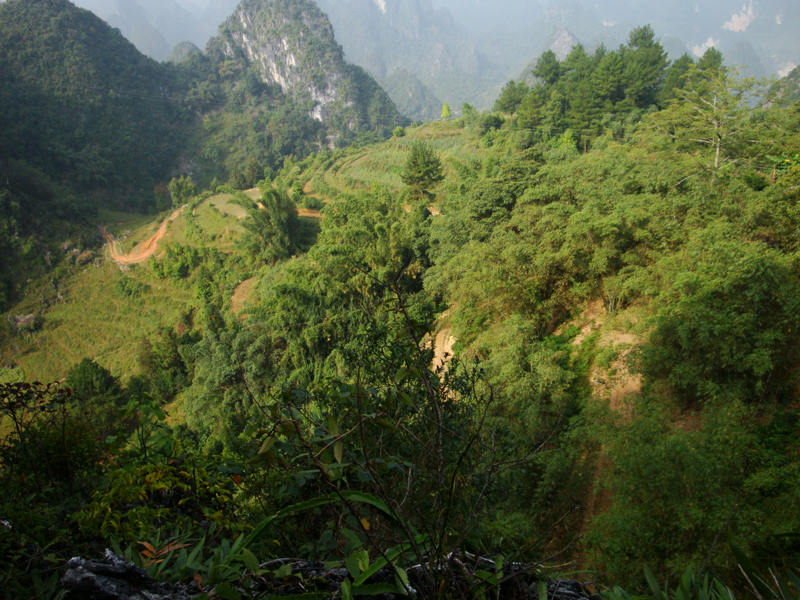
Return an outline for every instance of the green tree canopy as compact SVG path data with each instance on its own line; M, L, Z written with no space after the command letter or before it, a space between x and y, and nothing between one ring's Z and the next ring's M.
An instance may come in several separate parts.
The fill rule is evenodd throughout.
M518 107L529 91L528 85L523 82L516 83L513 79L504 87L493 108L494 112L502 112L510 114L516 113Z
M192 181L190 176L182 176L179 178L173 178L168 185L168 189L172 198L173 206L177 207L183 205L192 197L196 194L196 187Z
M296 251L294 240L297 232L298 222L297 210L295 205L287 195L269 187L263 192L259 206L249 203L242 203L248 209L249 217L243 224L248 233L243 240L243 244L254 258L270 263L287 258Z
M66 383L77 394L87 399L102 397L110 399L118 399L122 393L122 388L118 379L107 369L97 364L93 359L85 358L68 372Z
M546 85L553 85L558 81L561 75L561 66L556 55L552 50L548 50L540 56L533 70L533 75L540 79Z
M652 121L658 129L667 134L685 151L694 152L700 151L702 156L710 158L709 164L715 171L733 161L753 158L774 150L781 144L781 128L771 128L772 134L764 135L770 128L768 114L750 107L767 87L766 83L750 79L738 79L723 70L712 68L702 71L698 65L692 65L687 72L684 88L675 90L676 99L669 108L654 115ZM702 153L702 148L707 148L711 153Z
M409 186L414 194L420 197L429 193L430 188L445 178L441 162L435 151L427 143L420 141L416 141L411 145L411 150L401 174L401 179L405 185Z
M655 39L655 35L650 25L634 29L630 34L628 44L624 50L625 74L627 85L627 95L637 107L644 108L654 103L659 90L664 78L665 71L668 65L667 53Z

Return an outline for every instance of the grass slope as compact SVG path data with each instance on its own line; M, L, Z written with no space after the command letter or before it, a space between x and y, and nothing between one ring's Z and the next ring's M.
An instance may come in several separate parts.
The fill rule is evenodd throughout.
M26 297L2 317L7 320L19 315L38 314L43 315L43 326L36 332L16 332L6 339L2 353L3 362L15 368L0 368L0 380L18 380L23 373L26 380L54 381L62 379L73 365L86 357L92 358L123 379L137 373L137 347L139 340L164 328L173 327L180 319L201 306L186 282L155 278L147 263L122 269L108 255L107 248L95 251L95 259L82 266L63 264L41 281L32 284ZM167 233L159 243L155 261L169 245L178 244L196 247L207 244L227 253L237 253L236 241L244 231L240 220L246 216L244 209L228 202L234 196L222 194L204 200L190 212L186 210L168 225ZM126 253L152 236L163 220L136 214L104 211L99 219L120 242L122 251ZM137 298L125 297L114 288L123 276L150 287L149 291ZM52 286L51 281L56 281L61 299L47 307L42 299ZM249 197L256 197L257 190L248 192Z
M438 153L448 177L456 175L450 161L454 160L480 166L490 152L480 147L476 140L464 134L463 128L455 121L437 121L423 126L406 128L404 136L394 138L367 148L354 148L343 152L337 159L309 167L300 176L311 184L307 189L312 193L324 197L348 194L358 190L369 190L375 184L398 192L404 188L400 176L412 144L419 140L425 141Z
M186 283L155 279L148 264L135 265L123 271L109 256L105 247L95 252L95 260L82 266L61 265L58 269L58 286L62 299L46 308L41 299L50 284L51 276L30 286L30 293L3 317L41 313L45 322L40 330L30 333L16 332L4 345L2 356L4 364L18 368L0 369L0 378L16 378L21 371L28 380L54 381L63 378L72 366L85 357L91 357L123 379L137 372L136 349L139 340L173 324L201 306ZM312 161L297 174L307 193L329 203L354 192L380 186L399 192L403 187L400 177L410 146L417 140L424 140L438 152L448 173L452 173L451 160L479 166L488 154L454 122L440 122L406 129L406 135L366 148L353 148L338 152L332 161ZM244 232L242 221L248 216L242 207L232 202L233 194L218 194L207 199L168 222L166 235L158 244L155 260L171 245L210 246L228 254L238 252L237 241ZM164 219L122 212L103 211L98 219L120 243L122 252L127 253L153 236ZM115 289L115 285L122 276L149 286L150 291L140 298L123 297ZM236 311L240 311L256 288L255 281L249 281L236 295ZM317 226L317 218L300 217L309 231ZM245 194L256 201L262 192L254 188Z

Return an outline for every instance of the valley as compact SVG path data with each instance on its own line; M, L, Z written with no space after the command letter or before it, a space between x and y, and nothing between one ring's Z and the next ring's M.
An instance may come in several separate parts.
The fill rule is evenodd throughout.
M0 117L0 600L82 600L84 592L65 573L70 557L120 562L149 593L196 599L311 600L393 597L566 600L557 590L568 585L571 600L733 600L795 600L800 521L800 115L794 76L780 82L741 78L716 48L673 61L650 25L635 27L617 50L573 44L566 53L541 53L522 79L504 82L490 111L467 103L426 123L411 123L368 72L347 62L327 15L311 0L243 0L210 43L176 64L147 60L115 30L65 0L6 0L0 11ZM391 14L390 0L369 9Z

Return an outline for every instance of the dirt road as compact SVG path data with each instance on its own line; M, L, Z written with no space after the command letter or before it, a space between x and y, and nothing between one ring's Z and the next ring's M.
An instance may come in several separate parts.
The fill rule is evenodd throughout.
M146 262L149 258L155 254L158 249L158 242L163 238L167 231L167 226L169 222L176 220L183 210L183 207L172 213L169 218L163 221L154 235L144 242L134 247L128 254L124 254L121 249L120 243L108 232L105 226L101 228L103 235L107 241L109 256L116 262L121 265L125 265L136 264Z

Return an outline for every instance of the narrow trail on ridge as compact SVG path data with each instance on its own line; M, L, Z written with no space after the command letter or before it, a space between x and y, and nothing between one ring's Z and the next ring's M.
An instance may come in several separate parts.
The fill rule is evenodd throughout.
M139 264L145 262L158 251L158 242L166 235L168 223L176 220L183 210L183 207L171 213L169 218L165 219L161 224L155 234L142 243L137 245L127 255L122 252L120 243L107 230L104 225L101 229L102 233L107 242L107 245L110 258L121 265Z

